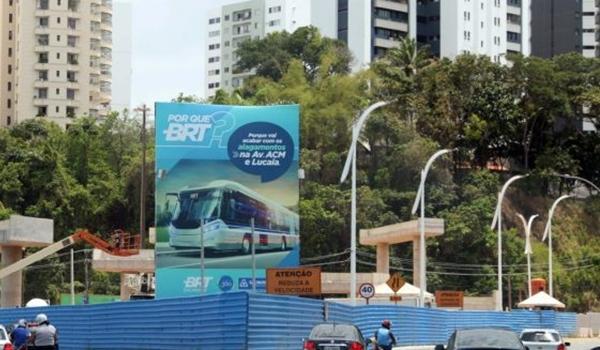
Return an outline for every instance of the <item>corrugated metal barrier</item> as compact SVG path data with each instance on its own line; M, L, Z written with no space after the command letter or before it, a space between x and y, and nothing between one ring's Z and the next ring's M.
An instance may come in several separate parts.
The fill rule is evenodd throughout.
M108 304L35 308L0 309L0 324L11 324L22 318L32 320L40 312L46 313L59 330L61 350L155 349L266 350L301 349L303 338L307 337L312 327L326 319L330 322L355 323L366 337L372 336L384 318L392 320L394 332L402 345L433 344L444 343L455 328L486 326L498 326L511 328L517 332L524 328L557 328L564 334L573 334L576 329L576 313L545 311L538 312L521 310L509 312L477 311L451 311L388 305L352 306L312 299L237 292L200 297L112 303Z

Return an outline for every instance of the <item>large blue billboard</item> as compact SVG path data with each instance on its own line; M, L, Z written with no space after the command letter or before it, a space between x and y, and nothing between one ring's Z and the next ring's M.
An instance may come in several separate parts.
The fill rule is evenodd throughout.
M256 286L257 291L264 290L265 268L298 266L300 245L298 208L299 110L297 105L256 107L165 103L157 103L155 108L156 122L156 260L156 297L161 298L202 294L201 247L204 247L204 280L206 293L253 289L252 252L254 251Z

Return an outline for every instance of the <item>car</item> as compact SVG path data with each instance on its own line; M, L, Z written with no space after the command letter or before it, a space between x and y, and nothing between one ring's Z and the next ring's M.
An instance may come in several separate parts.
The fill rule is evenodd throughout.
M448 340L447 346L441 345L436 345L435 350L477 350L484 349L507 350L527 350L520 340L517 334L511 330L500 328L474 328L470 329L463 329L455 330Z
M565 350L566 346L570 346L570 343L564 341L560 334L558 330L552 329L524 329L521 333L520 338L524 345L526 346L531 350Z
M359 328L352 324L336 323L322 323L313 327L308 338L303 342L303 350L367 350L367 341L363 336Z
M3 350L13 350L13 347L10 341L7 330L4 326L0 325L0 349Z

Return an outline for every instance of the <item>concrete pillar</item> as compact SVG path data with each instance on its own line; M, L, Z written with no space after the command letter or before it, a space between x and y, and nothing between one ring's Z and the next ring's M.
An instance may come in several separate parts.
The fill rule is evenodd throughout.
M9 307L22 306L22 272L18 271L2 279L1 282L2 290L0 294L0 305L3 307ZM22 258L22 248L17 246L2 246L0 250L2 257L2 267L8 266L18 261Z
M412 284L417 287L420 285L419 270L420 272L420 256L421 252L419 246L419 241L420 243L419 237L417 237L412 241L413 247L413 282Z
M377 245L376 268L376 272L379 273L389 273L389 260L390 262L389 253L389 244L385 243L378 243Z
M123 273L120 273L120 300L125 301L129 300L131 293L130 287L127 284L127 276L130 274L125 273L121 272Z

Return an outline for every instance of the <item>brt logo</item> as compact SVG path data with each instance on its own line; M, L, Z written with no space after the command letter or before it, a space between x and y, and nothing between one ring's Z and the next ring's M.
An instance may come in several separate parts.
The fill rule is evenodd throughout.
M200 291L202 288L202 279L201 277L189 276L183 281L184 283L184 287L186 291L196 290ZM204 277L204 289L207 289L213 277Z

